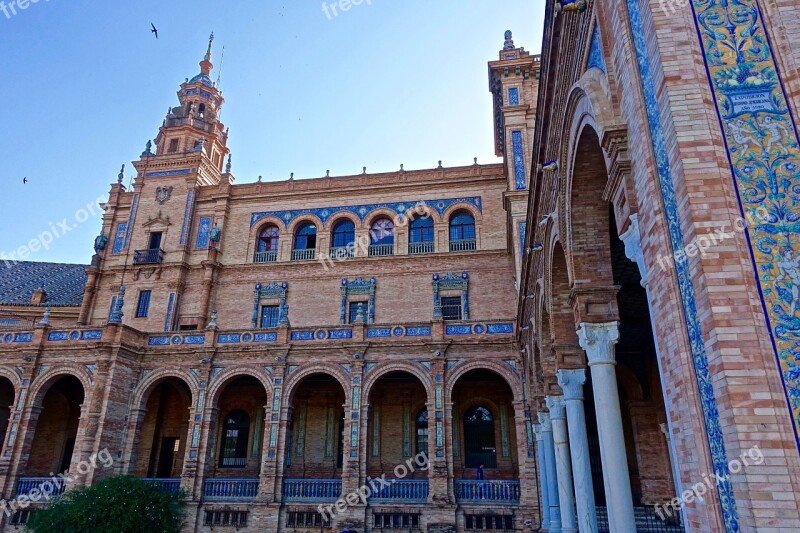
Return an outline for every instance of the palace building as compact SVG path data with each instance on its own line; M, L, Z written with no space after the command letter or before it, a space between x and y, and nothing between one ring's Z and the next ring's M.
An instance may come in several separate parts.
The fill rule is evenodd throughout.
M58 493L117 474L133 474L167 491L186 490L188 507L185 530L415 532L786 532L800 530L800 295L800 183L800 147L794 118L800 104L800 6L792 0L706 0L646 2L642 0L567 0L547 3L541 57L515 45L510 31L487 73L494 118L493 129L498 163L389 172L236 184L226 128L218 119L225 98L212 81L211 41L197 75L183 83L155 138L133 164L137 173L130 189L123 184L124 168L110 192L89 266L22 262L0 268L0 490L7 503L0 511L3 531L18 529L44 500L35 497L57 472L69 472L47 490ZM103 452L114 458L111 468L94 459Z

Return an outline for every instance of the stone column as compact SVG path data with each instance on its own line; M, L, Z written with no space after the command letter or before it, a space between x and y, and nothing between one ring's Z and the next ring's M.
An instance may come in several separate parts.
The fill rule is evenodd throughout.
M582 348L586 351L591 372L602 464L610 530L616 533L636 533L632 498L615 368L615 357L614 346L619 338L618 322L609 323L582 323L577 333Z
M591 470L583 397L583 388L586 378L585 369L563 370L557 372L558 382L564 393L569 433L569 442L575 488L575 494L577 506L578 528L581 533L592 533L597 530L596 513Z
M636 263L641 277L641 285L645 289L650 312L651 324L661 385L666 417L667 431L672 435L672 427L670 401L665 385L664 374L658 337L656 333L651 291L648 285L648 274L642 250L638 218L638 214L634 213L630 215L631 226L620 237L624 244L626 256L632 261ZM681 482L677 466L676 453L674 442L668 436L667 440L673 475L676 496L682 495Z
M557 474L559 499L560 503L562 533L578 533L575 511L575 502L566 417L564 399L559 396L547 396L546 401L552 421L552 431L555 450L555 463Z
M551 418L549 413L539 413L538 416L542 430L544 449L544 459L548 484L548 497L550 508L550 533L562 533L559 495L557 486L558 478L556 467L555 449L554 444Z
M537 454L537 464L539 476L541 500L542 504L541 509L541 529L550 530L550 513L549 488L549 480L547 476L547 471L546 467L544 437L541 424L534 424L534 431L536 436Z

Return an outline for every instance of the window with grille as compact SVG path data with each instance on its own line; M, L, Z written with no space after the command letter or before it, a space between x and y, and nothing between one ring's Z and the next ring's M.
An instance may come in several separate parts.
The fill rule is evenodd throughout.
M392 530L415 531L420 531L420 514L406 513L377 513L373 515L373 528L381 530Z
M358 315L359 307L360 306L363 321L366 323L367 322L368 308L368 302L364 301L359 301L355 302L349 302L349 324L355 324Z
M460 296L458 297L442 297L441 300L442 316L445 321L458 321L462 320L462 300Z
M136 313L136 318L144 318L148 316L149 308L151 297L151 290L144 290L139 292L139 296Z
M278 327L280 307L277 305L266 305L262 307L261 320L261 328L274 328Z
M247 526L247 522L249 511L243 510L206 510L205 515L204 526L211 527L233 527L238 528Z
M290 511L287 515L287 527L298 528L330 527L330 518L317 512Z
M466 531L485 531L506 532L513 531L513 517L509 515L475 514L475 515L465 515L465 526Z
M220 452L220 462L219 466L222 468L242 468L246 466L247 462L248 439L250 424L250 418L245 412L240 410L231 412L225 419L223 430L223 440Z
M418 413L416 420L416 454L424 453L427 454L428 450L429 435L428 434L428 410L425 408Z

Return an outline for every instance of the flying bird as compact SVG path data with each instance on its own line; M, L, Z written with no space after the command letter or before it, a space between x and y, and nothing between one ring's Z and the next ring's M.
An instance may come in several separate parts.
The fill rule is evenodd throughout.
M157 29L151 21L151 33L153 33L154 34L156 39L158 39L158 31Z
M26 176L25 178L24 176L23 180L23 184L27 184L28 181Z

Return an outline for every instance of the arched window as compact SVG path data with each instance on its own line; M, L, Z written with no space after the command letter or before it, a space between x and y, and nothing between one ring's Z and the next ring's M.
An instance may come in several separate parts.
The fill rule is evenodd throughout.
M487 408L480 406L471 407L465 414L463 426L465 455L465 468L476 468L482 465L487 468L496 468L495 428L493 416Z
M463 212L454 214L451 218L449 225L450 251L470 251L476 249L476 240L475 221L473 216L468 213Z
M275 226L271 225L264 228L259 235L258 250L260 252L269 252L278 250L280 230Z
M371 229L371 243L374 245L381 245L394 244L394 226L392 221L387 218L380 218L373 222Z
M341 248L350 246L355 240L355 226L353 222L347 219L345 219L336 223L333 229L333 237L332 248Z
M298 230L295 235L294 242L294 247L292 253L292 260L314 260L317 236L317 227L312 223L304 223Z
M198 111L200 118L204 118L206 107L204 103L200 103L198 107Z
M421 453L428 454L428 413L427 408L423 408L418 414L416 418L416 453L419 454Z
M244 411L236 410L226 416L223 427L222 442L219 465L222 468L242 468L246 466L247 462L248 441L250 424L250 418Z
M434 227L433 220L429 217L418 217L411 222L409 230L409 254L430 253L434 252Z

